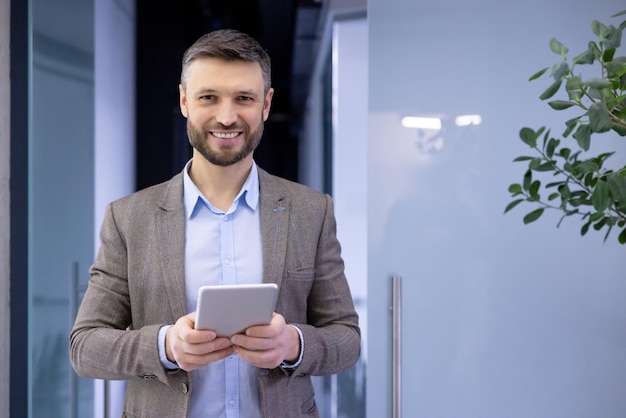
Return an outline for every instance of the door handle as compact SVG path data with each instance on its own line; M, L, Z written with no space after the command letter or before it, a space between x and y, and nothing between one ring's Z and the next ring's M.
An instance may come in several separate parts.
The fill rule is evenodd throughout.
M392 417L397 418L401 417L401 364L402 357L401 344L401 298L402 292L401 285L402 277L394 274L391 278L392 288L392 375Z

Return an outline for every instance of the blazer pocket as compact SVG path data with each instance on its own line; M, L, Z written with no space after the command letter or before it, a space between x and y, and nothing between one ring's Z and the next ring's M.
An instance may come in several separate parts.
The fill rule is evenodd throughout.
M313 268L302 268L304 269L288 270L287 271L287 277L288 279L299 280L313 280L315 276L315 269Z

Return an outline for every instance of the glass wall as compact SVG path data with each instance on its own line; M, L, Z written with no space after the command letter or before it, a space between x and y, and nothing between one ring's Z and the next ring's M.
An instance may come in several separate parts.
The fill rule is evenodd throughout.
M337 235L342 247L342 255L346 265L345 270L359 318L362 339L361 356L357 364L348 371L333 377L336 382L333 394L336 398L332 415L341 418L361 418L365 416L365 380L368 355L367 280L367 151L366 145L368 100L367 77L368 54L367 49L367 19L363 17L351 17L337 20L333 23L332 40L332 112L331 161L326 162L331 166L332 190L337 222Z
M505 215L504 210L510 200L508 184L521 182L526 166L512 159L532 152L517 136L521 128L547 126L558 137L572 112L556 112L538 98L550 83L548 76L529 83L530 75L561 60L549 47L552 36L566 45L574 56L587 49L587 42L592 39L591 20L622 22L609 16L626 8L623 1L572 2L567 0L513 2L497 0L369 0L368 5L369 35L369 105L367 209L368 245L368 352L367 383L367 417L386 417L392 413L390 275L402 276L402 309L401 410L404 417L626 417L626 321L626 246L618 244L615 233L604 243L604 234L593 230L581 238L579 219L568 218L557 228L560 213L548 213L532 224L524 225L521 218L533 208L525 203ZM626 150L625 140L607 136L596 139L592 151L614 150L610 166L623 166ZM431 125L402 124L405 117L429 118Z
M76 308L88 279L87 269L93 258L94 190L94 18L92 1L30 0L31 65L29 113L30 123L28 172L29 182L29 347L29 415L33 417L79 417L92 416L93 384L89 381L81 382L70 367L68 351L69 331L73 322Z

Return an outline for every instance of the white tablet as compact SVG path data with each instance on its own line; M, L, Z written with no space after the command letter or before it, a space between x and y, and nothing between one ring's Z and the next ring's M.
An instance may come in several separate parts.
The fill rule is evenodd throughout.
M263 283L261 284L219 285L203 286L199 288L196 316L195 329L209 329L215 331L217 335L229 337L235 334L244 332L249 326L270 324L275 307L278 289L276 283Z

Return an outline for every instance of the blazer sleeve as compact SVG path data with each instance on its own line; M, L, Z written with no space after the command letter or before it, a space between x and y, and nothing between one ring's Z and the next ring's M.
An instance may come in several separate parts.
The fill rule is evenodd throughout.
M159 357L157 345L158 332L162 324L150 324L134 330L131 309L131 293L128 277L128 242L118 224L119 219L124 219L124 214L115 219L114 204L108 204L100 233L101 244L95 260L90 269L90 280L76 318L70 337L70 360L76 372L83 377L102 379L130 379L135 378L152 379L156 378L168 384L168 372L162 367ZM144 301L140 299L133 299L132 303L141 305Z
M306 299L306 318L299 323L294 324L303 331L304 348L302 362L297 368L288 371L293 376L334 374L350 368L358 361L360 354L360 329L349 286L345 276L340 244L336 236L336 223L331 196L323 195L325 199L318 200L322 207L317 216L307 215L307 219L299 219L295 222L300 225L299 232L294 234L297 239L310 234L309 240L311 248L301 242L297 244L291 243L300 251L292 251L300 254L307 253L314 254L312 270L305 266L298 268L292 265L287 268L285 281L290 282L297 281L301 287L303 282L310 281L310 289ZM311 219L319 218L320 211L323 218L315 225L310 224Z

